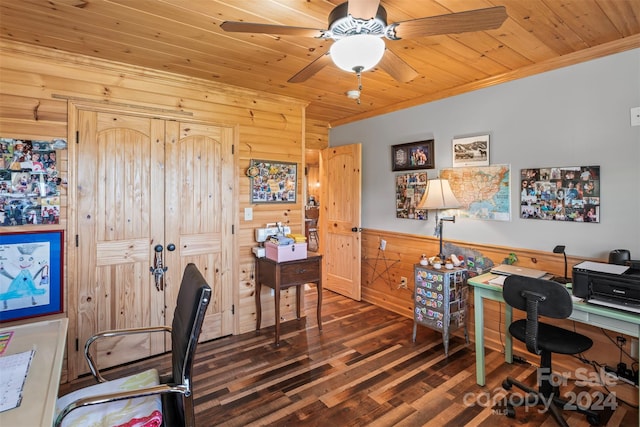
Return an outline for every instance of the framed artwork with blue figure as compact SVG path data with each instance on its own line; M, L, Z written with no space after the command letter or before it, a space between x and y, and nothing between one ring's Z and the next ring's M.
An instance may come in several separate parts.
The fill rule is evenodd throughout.
M0 236L0 322L7 322L20 319L59 313L63 312L63 238L64 232L60 230L46 231L4 233Z

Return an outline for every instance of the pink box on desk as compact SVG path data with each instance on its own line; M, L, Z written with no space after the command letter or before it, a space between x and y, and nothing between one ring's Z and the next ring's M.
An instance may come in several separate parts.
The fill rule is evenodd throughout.
M282 262L303 259L307 259L307 243L297 243L289 245L276 245L270 242L265 242L266 253L266 257L277 262Z

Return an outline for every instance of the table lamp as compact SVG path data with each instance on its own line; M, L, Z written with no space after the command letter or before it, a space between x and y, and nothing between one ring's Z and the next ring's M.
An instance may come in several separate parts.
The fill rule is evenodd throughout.
M439 256L442 262L444 262L443 249L443 221L450 221L455 223L455 216L445 217L438 218L438 210L459 208L461 205L454 195L447 179L437 179L427 180L427 185L424 193L417 207L419 209L436 210L436 230L435 235L439 237Z

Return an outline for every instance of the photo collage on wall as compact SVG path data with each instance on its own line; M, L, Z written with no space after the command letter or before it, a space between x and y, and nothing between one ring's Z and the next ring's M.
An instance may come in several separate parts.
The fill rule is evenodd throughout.
M297 164L295 163L252 159L247 174L252 179L251 188L251 203L295 203L297 192Z
M428 220L428 214L426 209L416 209L425 191L427 183L427 172L420 172L418 173L408 173L396 175L396 217L405 219Z
M15 226L37 224L58 224L60 216L60 192L58 187L61 181L56 165L56 149L66 148L66 142L60 139L52 142L46 141L24 140L5 138L0 138L0 226Z
M521 169L521 218L564 221L600 223L600 166L576 166L574 167L555 167L535 169Z

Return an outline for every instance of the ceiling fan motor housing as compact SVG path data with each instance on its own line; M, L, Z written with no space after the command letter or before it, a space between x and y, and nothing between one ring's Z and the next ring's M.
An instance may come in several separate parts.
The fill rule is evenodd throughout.
M343 3L333 9L329 16L329 29L332 35L332 38L337 39L357 34L368 34L381 36L385 34L385 30L387 26L387 15L386 11L382 5L379 6L376 15L373 19L359 19L348 14L348 3Z

